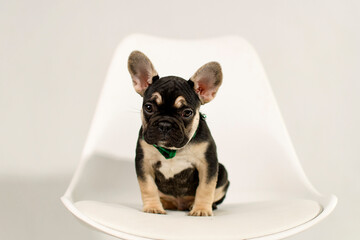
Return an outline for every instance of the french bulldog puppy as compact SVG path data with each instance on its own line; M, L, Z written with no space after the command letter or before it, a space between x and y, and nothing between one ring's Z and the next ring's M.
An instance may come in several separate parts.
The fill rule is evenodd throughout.
M143 103L141 112L142 126L139 132L136 151L135 166L143 203L143 211L149 213L166 214L164 209L175 210L189 210L189 216L213 216L213 209L224 200L229 184L226 170L222 164L218 163L216 147L204 117L199 111L201 105L210 102L215 96L222 82L222 73L220 65L216 62L210 62L204 65L188 80L174 76L160 77L148 57L138 51L133 51L128 58L128 69L130 73L135 91L143 97Z

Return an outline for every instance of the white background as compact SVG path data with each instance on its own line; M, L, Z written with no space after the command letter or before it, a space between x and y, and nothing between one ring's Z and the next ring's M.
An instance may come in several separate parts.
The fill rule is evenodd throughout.
M233 34L240 35L253 44L263 62L297 152L307 175L320 192L337 194L339 201L338 206L329 218L310 229L289 239L356 239L360 237L360 146L359 142L360 128L360 1L270 1L264 0L242 1L144 1L84 1L0 0L0 239L82 239L108 238L81 226L61 205L59 198L63 193L78 162L104 78L116 46L123 37L131 33L146 33L159 36L178 38L199 38Z

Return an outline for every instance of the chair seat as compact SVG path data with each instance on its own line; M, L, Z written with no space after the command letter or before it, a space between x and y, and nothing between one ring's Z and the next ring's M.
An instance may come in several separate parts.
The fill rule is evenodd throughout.
M167 215L148 214L141 211L141 204L112 203L108 203L96 201L79 201L75 203L75 207L94 221L100 224L115 230L133 235L155 239L172 239L170 240L197 239L246 239L263 236L280 232L303 224L316 217L322 210L321 206L315 201L303 199L289 199L285 200L219 205L219 209L214 211L214 217L193 217L187 216L187 212L179 211L167 211Z

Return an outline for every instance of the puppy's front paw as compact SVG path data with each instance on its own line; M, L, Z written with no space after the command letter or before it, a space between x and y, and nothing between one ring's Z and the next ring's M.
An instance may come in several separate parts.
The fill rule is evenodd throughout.
M162 208L164 207L156 206L144 206L143 209L143 211L147 213L162 214L166 214L166 211Z
M206 208L200 208L192 207L194 208L190 211L189 216L213 216L213 213L211 207L210 209Z

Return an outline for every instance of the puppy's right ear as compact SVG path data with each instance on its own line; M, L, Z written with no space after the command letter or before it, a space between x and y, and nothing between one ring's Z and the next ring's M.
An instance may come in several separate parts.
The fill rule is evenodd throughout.
M145 91L149 85L153 83L153 78L157 76L158 79L158 74L152 64L148 57L146 55L139 51L133 51L130 55L128 59L128 69L130 73L135 91L142 96L143 96Z

